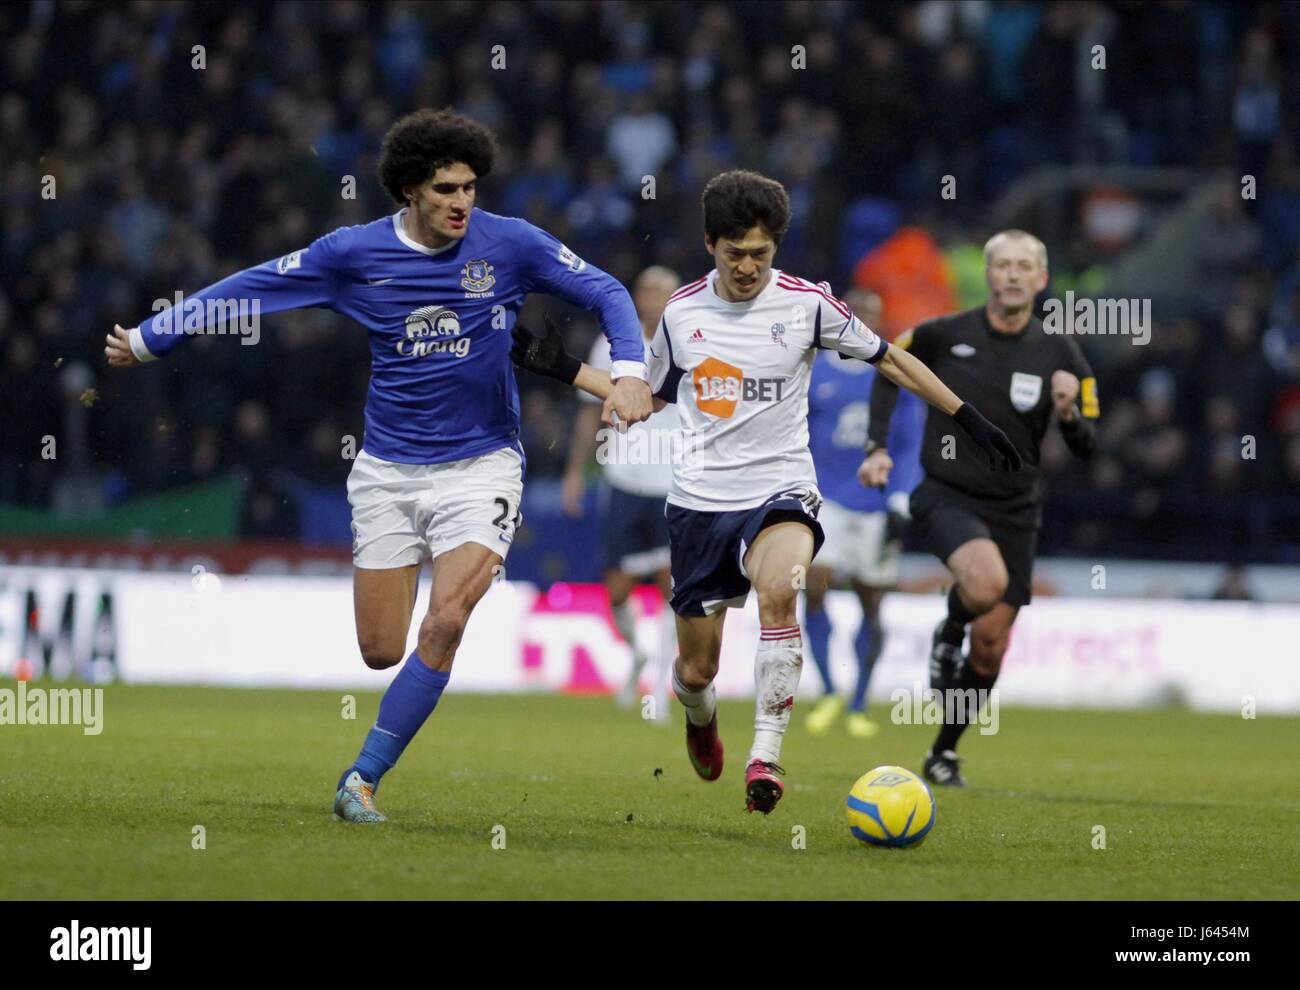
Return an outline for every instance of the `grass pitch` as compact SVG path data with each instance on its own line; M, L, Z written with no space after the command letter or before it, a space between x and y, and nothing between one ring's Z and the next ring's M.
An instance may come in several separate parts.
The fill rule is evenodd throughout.
M807 734L800 705L784 748L787 794L770 818L743 812L743 766L751 737L752 703L722 703L719 716L728 765L717 783L697 780L685 755L679 707L667 729L615 708L608 698L448 695L379 792L379 806L393 821L382 827L351 827L331 819L333 787L376 715L380 695L359 693L355 720L342 719L341 693L113 686L105 689L103 734L87 737L78 726L0 726L0 899L666 898L1053 899L1133 898L1292 899L1300 892L1300 799L1290 764L1300 719L1194 715L1181 712L1061 712L1003 708L998 736L968 732L962 746L970 789L937 791L938 822L922 847L905 851L863 848L847 832L842 804L852 781L873 766L897 763L919 771L933 728L890 725L885 706L872 712L884 731L871 741ZM1095 825L1105 828L1105 849L1095 848ZM202 826L206 849L194 849L195 826ZM795 849L795 826L802 826L806 848Z

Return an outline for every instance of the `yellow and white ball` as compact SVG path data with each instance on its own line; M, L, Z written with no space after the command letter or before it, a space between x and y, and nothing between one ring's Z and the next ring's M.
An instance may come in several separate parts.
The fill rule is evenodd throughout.
M935 823L937 807L933 794L925 781L913 772L898 766L882 766L872 770L858 779L851 789L845 806L850 830L854 837L868 845L901 848L917 846L926 838Z

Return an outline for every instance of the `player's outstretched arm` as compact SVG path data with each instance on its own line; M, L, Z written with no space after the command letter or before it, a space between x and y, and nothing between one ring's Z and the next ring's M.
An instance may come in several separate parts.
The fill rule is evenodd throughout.
M176 304L156 309L155 314L132 328L117 326L106 339L105 356L112 367L127 367L165 357L183 340L201 334L239 335L243 344L258 344L261 335L260 316L296 308L323 307L332 308L336 300L341 252L345 250L351 228L341 228L314 241L309 247L243 270L195 292L178 297Z
M645 380L644 344L634 304L626 288L609 274L583 261L550 234L524 221L519 221L524 238L534 246L527 256L533 260L530 285L596 314L611 346L612 390L606 397L602 418L608 424L615 418L629 424L647 420L654 410L651 391Z
M901 347L890 347L875 365L881 373L902 388L906 388L934 407L951 416L989 457L991 466L1014 471L1021 469L1023 459L1003 431L991 423L970 404L962 401L921 361Z
M565 351L562 335L547 314L544 318L546 336L536 336L517 322L512 332L513 342L511 357L516 366L579 388L600 399L608 400L617 390L609 371L594 368ZM606 402L601 421L609 425L616 425L612 420L610 403ZM653 408L657 411L666 404L663 399L653 398Z

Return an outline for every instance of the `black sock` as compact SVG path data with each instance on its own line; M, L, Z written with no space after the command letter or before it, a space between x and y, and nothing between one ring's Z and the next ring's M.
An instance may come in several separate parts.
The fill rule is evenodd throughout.
M945 722L940 728L931 750L936 755L946 750L955 750L959 739L967 726L967 715L973 721L979 712L969 712L963 696L949 701L949 692L943 692L945 709ZM979 674L972 669L968 659L962 666L957 682L957 690L990 691L996 681L996 676L989 677ZM950 722L947 718L947 709L950 703L953 707L953 718Z
M961 601L957 586L953 584L947 596L947 614L941 636L941 641L960 648L965 636L965 627L976 617L969 612Z

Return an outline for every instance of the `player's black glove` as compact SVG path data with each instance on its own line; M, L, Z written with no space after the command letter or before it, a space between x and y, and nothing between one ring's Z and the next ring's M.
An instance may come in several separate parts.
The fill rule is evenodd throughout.
M969 402L965 402L956 412L953 417L956 423L963 428L977 445L988 454L990 468L1012 471L1019 471L1022 466L1022 458L1005 433L980 414Z
M538 337L517 322L511 334L514 342L510 354L511 359L517 366L541 375L553 378L567 384L573 384L583 362L565 351L563 336L547 314L544 318L546 336Z

